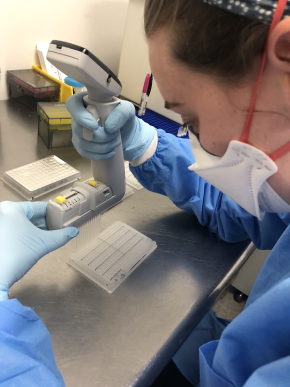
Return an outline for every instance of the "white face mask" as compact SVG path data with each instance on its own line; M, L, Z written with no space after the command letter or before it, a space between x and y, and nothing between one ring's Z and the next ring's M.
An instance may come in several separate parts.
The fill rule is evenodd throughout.
M194 172L233 200L251 214L262 220L265 212L290 212L290 207L270 186L266 180L278 170L277 166L273 160L263 152L248 144L233 140L230 142L227 150L223 157L212 156L203 149L195 135L189 133L191 146L196 162L188 168Z

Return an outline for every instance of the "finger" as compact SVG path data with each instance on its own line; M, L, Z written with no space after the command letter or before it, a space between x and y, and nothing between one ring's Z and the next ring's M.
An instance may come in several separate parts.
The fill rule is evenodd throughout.
M99 127L98 129L93 132L93 137L91 141L95 142L102 143L108 142L114 139L120 134L118 130L114 133L109 133L105 131L103 127ZM73 124L72 127L74 135L75 133L79 138L83 139L83 127L77 124Z
M37 227L41 229L45 229L47 228L45 215L46 215L46 211L47 203L43 202L20 202L16 203L12 202L2 202L1 205L6 207L10 211L16 211L21 213L33 224Z
M27 203L29 207L29 211L27 215L27 217L30 221L33 224L37 227L41 229L45 229L47 228L46 221L46 213L47 203L45 202L27 202Z
M28 219L29 220L33 222L36 219L45 217L47 204L46 202L30 202L26 201L28 202L15 202L17 203L11 202L2 202L2 204L8 206L12 209L16 210L24 214Z
M32 221L41 217L45 217L46 214L47 202L27 202L27 203L29 207L29 213L27 214L27 218L31 221Z
M32 203L28 202L16 202L4 201L0 203L1 212L9 213L14 212L19 212L25 216L26 218L30 219L33 213L33 210L30 205Z
M74 141L74 139L73 137L72 141L75 148L80 155L84 158L91 160L99 161L100 160L104 160L112 157L115 156L115 152L113 151L110 152L104 155L85 151L78 146Z
M115 108L111 114L110 114L105 123L105 130L110 133L114 133L116 131L120 130L125 124L128 120L135 119L135 109L133 104L127 101L121 101L119 105Z
M74 135L73 136L73 144L85 151L87 151L93 153L102 154L106 154L112 151L118 146L121 144L121 139L118 137L114 139L111 141L101 144L95 142L89 141L87 141Z
M99 127L97 122L93 117L86 109L84 106L83 101L83 97L88 94L86 92L83 92L75 94L73 96L69 97L66 103L67 110L69 111L72 116L72 120L74 120L80 125L91 130L95 130Z
M78 228L72 227L68 227L63 229L50 231L43 231L42 238L43 241L46 245L49 251L47 252L51 252L63 246L73 238L77 236L79 232Z
M99 143L103 143L115 140L119 135L120 137L120 131L116 131L113 133L108 133L103 127L99 127L99 129L95 131L94 132L92 141L95 142Z

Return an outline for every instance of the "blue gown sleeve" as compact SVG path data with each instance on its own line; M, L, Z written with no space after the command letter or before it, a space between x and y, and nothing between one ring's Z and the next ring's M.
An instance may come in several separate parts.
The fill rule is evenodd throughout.
M201 379L200 387L277 387L290 386L290 311L289 304L290 282L290 261L289 257L290 245L290 227L288 227L279 240L269 255L260 272L251 291L243 312L236 317L231 323L220 319L211 311L203 318L177 352L173 359L182 373L196 386ZM197 367L197 346L200 346L199 350L200 376Z
M207 343L200 348L200 387L243 387L270 387L274 386L281 387L290 386L290 312L288 295L290 291L290 278L288 277L278 283L257 299L251 304L247 306L243 312L226 327L219 340Z
M250 238L259 249L271 249L275 244L287 226L288 219L282 219L278 214L266 214L263 221L259 222L257 218L251 215L229 198L197 175L187 168L194 163L194 159L190 145L189 140L178 138L158 128L158 142L157 149L154 155L143 164L137 167L132 167L130 164L130 169L139 182L147 189L153 192L168 196L177 207L186 211L194 213L202 225L208 226L211 231L218 234L220 238L228 242L236 242Z
M1 361L0 374L0 385L4 387L7 386L22 386L61 387L65 386L62 376L57 367L54 356L49 332L41 320L33 310L24 306L16 299L14 299L0 302L0 357Z

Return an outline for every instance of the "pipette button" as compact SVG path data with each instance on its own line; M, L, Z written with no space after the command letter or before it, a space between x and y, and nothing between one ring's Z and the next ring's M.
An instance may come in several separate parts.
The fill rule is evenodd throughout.
M98 184L99 183L93 180L89 180L88 183L90 185L94 187L96 187Z
M65 203L66 202L66 198L62 197L63 196L59 196L55 198L55 201L60 204Z

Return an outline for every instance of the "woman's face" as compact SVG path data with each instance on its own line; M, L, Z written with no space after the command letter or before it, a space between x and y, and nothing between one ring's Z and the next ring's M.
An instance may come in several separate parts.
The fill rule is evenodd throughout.
M231 140L239 140L242 134L256 81L260 64L259 58L248 76L248 80L242 85L228 85L219 81L212 76L206 75L195 71L174 59L171 53L169 33L164 29L159 29L153 36L148 39L149 58L151 69L166 106L175 112L181 115L183 121L191 123L194 131L199 133L202 146L209 152L220 156L224 155ZM289 74L277 70L269 63L266 68L260 83L248 142L268 154L271 153L290 140L290 103L285 96L290 95L289 84ZM290 155L289 153L276 161L279 171L268 180L277 193L290 203Z
M149 48L149 57L151 68L159 89L165 101L165 106L177 113L181 115L183 122L191 122L194 131L200 133L200 140L203 147L210 152L221 156L224 154L230 141L234 139L239 140L242 133L247 114L252 92L252 87L228 88L210 76L196 72L180 63L173 58L170 52L168 36L163 30L159 30L148 42Z

